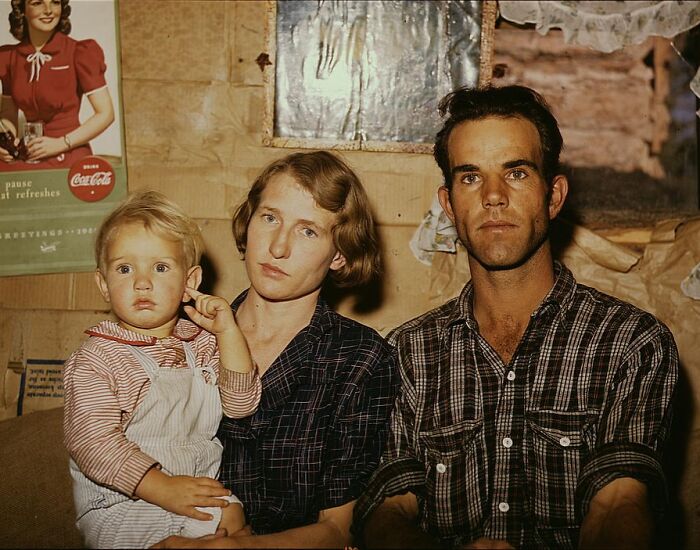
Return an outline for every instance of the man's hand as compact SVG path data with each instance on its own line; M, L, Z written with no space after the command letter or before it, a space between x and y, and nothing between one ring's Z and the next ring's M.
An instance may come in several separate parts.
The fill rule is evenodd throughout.
M580 529L579 548L584 550L607 548L641 550L650 547L653 527L653 521L648 501L647 488L645 484L634 478L621 477L616 479L604 486L594 495Z
M144 500L176 514L193 518L198 520L207 521L212 519L211 515L198 510L194 507L228 507L228 501L217 497L227 496L231 494L221 483L214 479L203 477L181 476L170 476L153 467L143 478L137 487L135 495Z
M386 498L368 518L364 527L364 539L365 547L369 549L396 548L417 548L424 549L433 548L437 549L442 548L442 542L420 529L418 518L419 512L417 499L414 493L408 492L407 493Z
M187 305L183 308L191 320L212 334L218 335L230 331L236 331L238 330L233 313L227 301L220 297L204 294L190 287L186 287L185 291L195 302L195 306Z

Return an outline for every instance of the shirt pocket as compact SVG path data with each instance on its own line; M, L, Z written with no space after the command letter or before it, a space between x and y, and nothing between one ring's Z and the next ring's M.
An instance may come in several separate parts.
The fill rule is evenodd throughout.
M425 457L426 493L423 508L422 526L437 536L447 537L457 533L469 532L477 525L489 498L487 480L488 476L483 435L483 419L465 421L419 433L419 442Z
M529 411L526 415L529 442L526 446L525 465L531 510L538 528L570 528L578 525L575 496L582 458L587 448L584 435L588 421L588 414L584 412L540 411Z

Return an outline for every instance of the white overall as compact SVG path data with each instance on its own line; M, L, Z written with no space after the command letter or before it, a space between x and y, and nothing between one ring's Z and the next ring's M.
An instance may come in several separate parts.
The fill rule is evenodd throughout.
M140 449L162 464L162 471L170 475L182 475L217 478L223 447L215 435L223 413L214 370L210 367L196 368L195 356L189 344L183 342L188 368L171 368L159 367L155 360L137 346L124 345L138 360L150 378L151 387L144 399L137 407L125 431L127 439L139 445ZM71 458L70 470L74 480L74 496L78 519L77 525L84 537L87 546L93 548L145 548L171 535L194 537L214 533L220 521L222 508L217 507L199 508L213 515L213 519L206 522L175 514L142 500L133 500L123 494L92 482L82 473ZM203 370L209 371L209 383L203 375ZM226 497L231 502L241 502L235 497Z

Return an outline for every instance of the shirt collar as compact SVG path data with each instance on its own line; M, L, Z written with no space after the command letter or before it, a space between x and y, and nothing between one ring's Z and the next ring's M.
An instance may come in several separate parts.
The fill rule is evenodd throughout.
M159 340L165 340L169 338L173 338L183 341L192 341L201 333L203 329L190 321L183 319L179 319L174 329L172 336L161 339L153 336L149 336L138 333L122 327L113 321L109 320L104 321L84 332L89 335L130 345L139 346L149 346L157 344Z
M465 286L458 297L452 309L449 313L447 319L446 328L463 321L470 329L477 330L478 325L473 313L473 298L474 292L472 279Z
M576 281L571 271L558 261L554 261L554 268L555 280L554 284L537 309L533 312L532 317L540 317L550 311L559 312L562 316L571 306L576 288Z
M309 324L306 328L301 330L308 330L308 335L316 339L320 339L325 332L333 326L333 310L329 307L327 303L323 298L319 297L313 314ZM247 296L249 289L246 289L238 296L234 300L231 305L234 312L235 313Z
M319 297L309 324L301 330L297 334L274 361L270 368L263 375L263 391L260 403L260 410L275 410L284 406L289 400L297 388L302 372L302 368L309 365L308 360L311 356L313 350L324 334L331 329L333 322L332 311L325 301ZM244 290L231 304L232 310L236 311L248 294L248 290Z
M54 55L65 49L65 45L68 39L67 35L59 31L56 31L46 44L42 47L41 52L50 55ZM36 48L30 43L28 37L18 44L17 50L21 55L25 56L32 54L36 51Z
M576 286L576 281L569 269L559 262L555 260L554 265L555 283L536 310L532 313L531 317L538 318L543 316L550 312L559 312L561 316L571 305ZM474 292L472 279L465 286L448 314L445 330L458 323L465 323L471 330L478 330L478 325L473 312L473 298Z

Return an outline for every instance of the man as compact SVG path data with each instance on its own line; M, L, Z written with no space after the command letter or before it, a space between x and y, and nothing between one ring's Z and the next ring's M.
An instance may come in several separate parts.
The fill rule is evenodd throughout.
M475 90L460 89L444 98L440 113L449 115L437 137L434 154L445 178L438 197L467 251L472 278L459 297L394 330L388 337L398 358L402 385L392 417L388 446L382 462L355 510L355 531L367 547L428 547L448 545L469 548L551 547L560 548L641 548L649 545L654 515L663 509L666 495L660 456L670 423L670 404L678 374L677 348L668 329L650 314L576 282L568 269L553 260L548 234L550 221L559 213L567 196L568 180L557 171L562 142L557 123L542 97L529 88L513 86Z

